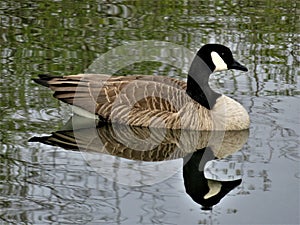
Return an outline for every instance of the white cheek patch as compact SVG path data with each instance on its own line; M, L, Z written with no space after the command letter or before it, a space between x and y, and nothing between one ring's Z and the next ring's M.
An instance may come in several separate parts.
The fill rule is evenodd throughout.
M211 51L211 57L214 64L216 68L215 69L213 72L219 71L228 70L227 64L224 61L220 56L218 53L213 51L212 53Z

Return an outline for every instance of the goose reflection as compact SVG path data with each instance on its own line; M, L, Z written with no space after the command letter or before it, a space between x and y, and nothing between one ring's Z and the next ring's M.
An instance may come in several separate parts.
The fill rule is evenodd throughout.
M227 180L222 180L208 179L205 173L205 163L216 158L214 153L209 146L205 149L202 149L197 151L192 154L191 158L188 158L187 162L184 163L183 170L184 186L185 184L186 191L194 201L203 206L202 209L205 210L211 210L213 206L217 204L224 196L237 186L241 184L242 179L236 178L229 181ZM187 158L185 156L184 160Z
M217 164L219 159L223 159L241 149L248 138L248 130L240 131L206 131L174 130L155 128L132 127L118 124L95 124L94 120L72 117L61 130L54 132L49 136L34 137L29 140L31 142L39 142L54 146L58 146L68 150L79 150L83 153L95 153L86 158L96 171L105 176L113 178L113 169L115 173L116 161L108 162L109 160L119 158L119 171L122 175L119 174L117 182L124 184L124 179L126 179L127 185L147 185L162 181L173 175L182 165L178 160L183 161L183 176L186 193L196 202L202 206L202 209L210 209L222 199L226 194L239 185L242 181L240 177L223 180L208 176L206 172L207 168L208 162L213 161ZM139 180L135 170L139 170L140 174L146 174L143 179ZM110 165L111 169L106 166L104 171L102 162ZM134 182L128 182L133 175ZM122 165L127 164L126 168Z

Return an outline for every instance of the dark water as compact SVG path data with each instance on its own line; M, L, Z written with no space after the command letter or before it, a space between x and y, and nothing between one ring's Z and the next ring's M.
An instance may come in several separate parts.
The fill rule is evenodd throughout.
M1 92L0 113L1 117L0 180L0 224L236 224L299 224L300 199L299 134L300 121L299 90L299 11L296 1L281 1L108 1L0 1ZM157 62L141 62L133 56L137 63L123 67L113 61L106 62L108 67L119 74L159 74L184 79L189 56L181 57L176 52L184 47L193 53L205 43L221 43L230 47L237 59L248 67L249 72L243 73L239 71L216 73L210 82L214 89L236 99L244 105L251 117L249 136L244 145L219 160L208 161L206 170L212 173L211 179L216 177L232 181L237 180L226 195L209 210L205 210L186 193L187 175L202 181L204 174L186 173L188 166L183 167L183 155L197 160L198 155L191 155L186 146L181 148L187 152L174 151L166 161L147 162L109 154L74 151L39 143L27 142L31 137L47 135L62 128L71 111L51 96L51 92L33 83L31 79L42 73L57 75L85 73L96 59L120 46L135 46L144 40L154 40L158 45L153 53ZM176 44L178 48L170 56L165 51L157 52L165 42ZM182 61L182 66L167 65L161 62L177 62L179 57ZM139 52L144 60L151 54L143 49ZM192 143L192 139L185 142L187 146ZM199 186L199 196L202 190Z

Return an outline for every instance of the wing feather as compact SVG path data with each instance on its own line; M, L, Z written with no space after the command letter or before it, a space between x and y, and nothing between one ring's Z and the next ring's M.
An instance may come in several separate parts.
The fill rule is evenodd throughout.
M185 95L186 84L184 81L180 81L173 78L162 76L148 76L142 75L120 76L112 76L101 74L80 74L61 77L55 77L51 79L51 77L43 75L38 82L48 85L54 92L54 97L62 101L79 107L92 113L96 114L109 121L116 121L128 124L142 126L147 126L151 123L158 123L164 121L166 124L168 120L175 122L176 118L172 114L177 113L186 101L186 93Z

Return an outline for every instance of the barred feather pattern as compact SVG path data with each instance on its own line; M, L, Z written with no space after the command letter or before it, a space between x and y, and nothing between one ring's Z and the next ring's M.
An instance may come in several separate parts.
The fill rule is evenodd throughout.
M67 149L84 151L85 152L95 152L108 154L134 160L151 161L171 160L181 158L200 149L204 149L209 146L217 158L224 158L241 149L247 140L249 134L248 130L236 131L203 131L181 130L176 130L141 127L135 127L118 124L113 125L107 124L99 127L91 127L73 130L64 130L53 132L51 136L38 137L34 137L29 141L44 143L50 145L59 146ZM219 144L214 144L219 141Z
M55 92L53 96L64 102L81 108L93 114L97 115L103 120L109 123L119 123L134 126L153 127L173 129L212 130L237 130L248 129L250 121L248 114L244 108L237 102L230 98L223 95L219 97L213 109L209 110L195 101L186 94L186 82L169 77L161 76L129 75L131 76L113 76L101 74L79 74L69 76L49 78L50 77L40 77L40 83L45 83Z

